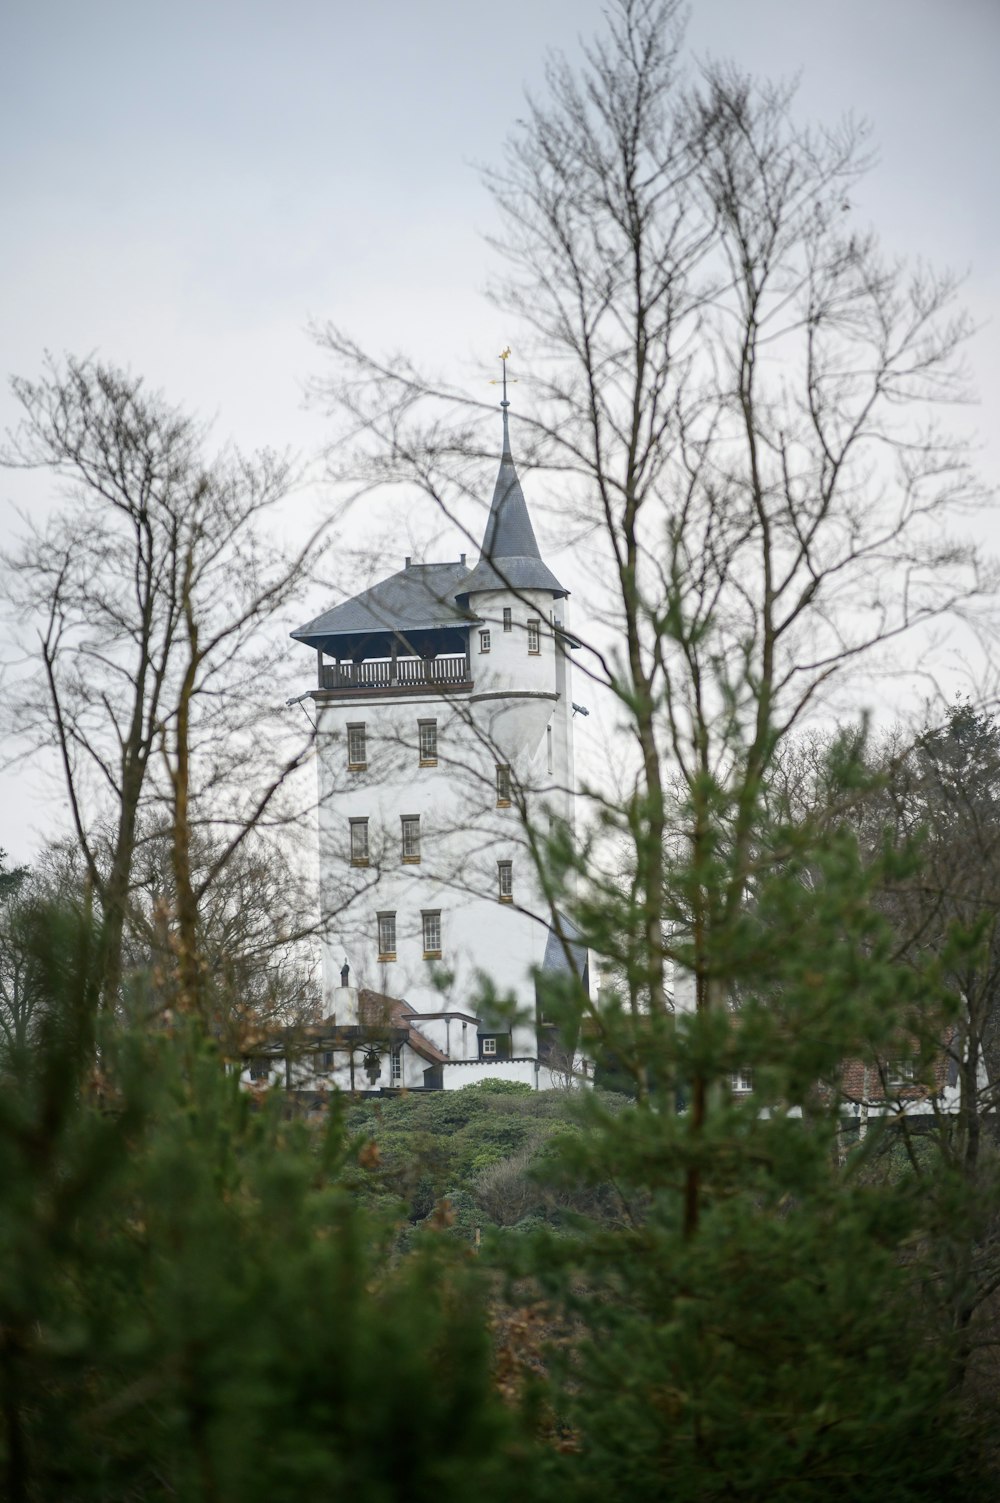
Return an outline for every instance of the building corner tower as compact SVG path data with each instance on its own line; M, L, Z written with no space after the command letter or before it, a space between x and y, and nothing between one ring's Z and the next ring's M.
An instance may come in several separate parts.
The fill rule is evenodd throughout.
M403 568L291 634L318 654L318 684L312 692L317 726L321 916L326 1010L343 995L342 968L347 964L365 1009L395 1019L395 1042L372 1087L460 1087L487 1076L520 1080L537 1087L553 1083L539 1041L535 973L585 962L552 927L532 853L556 819L572 827L574 780L567 593L542 559L511 452L505 392L501 460L478 562L415 563L408 557Z

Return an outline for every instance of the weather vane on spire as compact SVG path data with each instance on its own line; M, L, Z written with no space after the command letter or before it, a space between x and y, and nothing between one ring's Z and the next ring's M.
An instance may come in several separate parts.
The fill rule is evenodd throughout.
M502 382L503 392L501 404L501 408L506 411L509 405L507 394L507 386L508 382L507 373L507 361L510 357L511 351L509 345L500 353L499 358L502 363ZM502 384L495 378L490 380L490 384ZM512 378L510 384L517 384L517 378Z

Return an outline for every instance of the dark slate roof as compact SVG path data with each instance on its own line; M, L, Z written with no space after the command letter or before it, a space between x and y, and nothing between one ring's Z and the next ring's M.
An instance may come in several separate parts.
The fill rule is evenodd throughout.
M503 451L479 562L462 584L460 594L466 596L477 591L508 588L546 590L558 598L568 594L542 560L510 450L507 410L503 408Z
M477 617L467 606L469 596L478 591L510 588L544 590L559 598L568 594L542 560L510 450L506 405L503 411L503 450L480 558L471 572L464 563L413 564L328 611L291 633L294 639L323 648L328 638L387 632L406 633L467 625Z
M469 624L469 614L455 603L460 583L470 574L465 563L412 564L369 589L324 613L291 634L295 639L312 643L318 638L384 631L413 631Z

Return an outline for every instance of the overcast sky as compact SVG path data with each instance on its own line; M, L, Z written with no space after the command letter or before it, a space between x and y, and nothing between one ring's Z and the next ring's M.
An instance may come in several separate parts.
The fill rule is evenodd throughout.
M144 375L174 400L216 418L217 437L310 453L323 439L321 419L302 410L301 387L319 363L304 330L310 318L333 318L369 346L431 352L434 366L489 373L508 332L481 294L489 269L490 208L473 164L491 159L522 107L524 88L539 87L547 47L570 51L602 25L599 0L366 0L85 0L9 0L0 10L0 168L4 230L0 240L0 357L4 373L34 374L45 350L99 353ZM754 73L799 80L802 115L829 122L849 110L871 121L880 158L859 199L890 250L968 271L967 302L982 327L971 352L986 477L1000 477L1000 263L1000 87L1000 0L693 0L689 38L694 55L731 58ZM7 778L0 787L0 846L24 859L49 821L38 790ZM0 428L14 415L5 390L0 397ZM0 501L15 497L15 482L0 475Z

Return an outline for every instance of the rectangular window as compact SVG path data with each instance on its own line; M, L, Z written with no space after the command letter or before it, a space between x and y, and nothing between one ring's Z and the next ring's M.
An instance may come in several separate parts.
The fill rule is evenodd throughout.
M437 765L437 720L423 720L418 722L419 742L419 763L424 766Z
M269 1080L271 1062L269 1058L263 1057L257 1057L250 1060L249 1074L251 1080L256 1082Z
M367 766L366 751L366 729L364 723L347 725L348 751L348 763L350 769L363 769Z
M753 1071L748 1069L741 1069L731 1073L731 1089L734 1094L747 1094L752 1092L754 1087Z
M538 620L529 620L527 623L527 628L528 650L529 654L536 655L540 653L540 624Z
M498 897L501 902L511 902L513 897L513 882L512 861L505 860L497 862L498 870Z
M489 629L479 631L479 649L481 654L485 654L490 652L491 644L491 635Z
M482 1054L485 1056L495 1056L497 1052L497 1041L495 1037L484 1037L482 1040Z
M358 818L349 820L350 830L350 863L355 866L367 866L369 861L368 818Z
M913 1059L897 1058L888 1061L886 1067L886 1083L888 1088L897 1088L911 1086L915 1079L915 1065Z
M509 806L511 801L511 778L509 766L498 765L496 769L496 787L497 805L502 807Z
M401 820L402 842L402 859L404 863L420 863L420 823L419 816L404 816Z
M422 930L424 958L430 958L441 957L441 911L423 911L422 916Z
M394 1085L400 1085L402 1078L402 1069L401 1048L396 1048L391 1051L391 1083Z
M334 1063L334 1056L333 1051L324 1051L319 1053L315 1057L315 1069L317 1074L327 1074L333 1069Z
M396 912L379 913L377 917L378 927L378 947L380 960L394 960L396 956Z
M502 621L503 619L503 631L508 632L512 631L512 609L506 606L503 610Z

